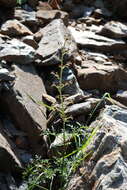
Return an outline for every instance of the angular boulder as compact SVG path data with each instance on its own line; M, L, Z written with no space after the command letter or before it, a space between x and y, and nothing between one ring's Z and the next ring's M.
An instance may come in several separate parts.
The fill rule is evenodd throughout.
M100 189L105 190L118 189L116 190L122 189L122 190L126 189L127 185L127 162L126 164L127 155L127 109L123 109L113 105L114 106L106 106L106 107L100 114L100 115L97 120L92 123L90 127L94 128L97 127L99 129L95 136L91 145L89 145L87 152L91 151L93 152L91 157L90 157L88 161L84 162L84 163L79 170L81 175L75 174L75 175L70 181L69 185L67 189L70 190L83 190L81 189L90 190L98 190Z
M127 37L127 25L117 21L109 21L111 22L107 22L98 34L111 38L123 38Z
M25 64L33 62L35 58L35 51L31 46L27 45L24 43L16 39L11 39L13 40L8 40L7 42L0 44L0 50L1 48L0 55L0 60L4 60L10 62L18 63L21 64Z
M79 47L92 49L93 50L97 50L105 52L109 52L114 51L114 52L119 51L119 52L123 50L126 50L127 46L127 45L123 40L113 39L112 39L98 35L91 31L87 31L77 30L73 27L70 26L68 27L71 33Z
M61 56L60 55L60 50L64 49L63 48L68 52L66 53L68 58L71 57L73 52L76 51L77 51L77 47L69 31L66 27L61 19L57 19L53 21L52 22L42 29L43 36L40 42L39 43L39 47L36 52L38 58L42 61L38 64L43 65L49 65L56 64L60 63Z
M94 62L90 61L86 61L87 63L82 64L82 68L77 69L77 78L81 89L86 90L97 89L105 91L116 91L119 89L126 89L127 73L125 70L116 65L106 65L98 64Z
M66 26L68 22L68 17L69 17L68 13L64 12L65 11L55 10L38 10L36 14L36 16L38 20L39 23L42 24L51 22L53 19L62 19Z
M39 76L37 74L35 68L31 65L28 66L24 65L13 65L14 70L12 74L15 74L16 78L13 88L9 90L4 92L1 96L2 99L4 103L8 108L9 111L12 116L12 117L18 128L19 128L27 133L32 149L33 148L34 152L38 152L43 155L44 153L44 148L45 144L44 144L42 136L40 136L41 132L46 129L46 111L45 107L41 106L41 107L34 102L34 100L36 101L38 102L42 100L42 93L46 93L45 88L43 82ZM33 101L32 98L34 99Z
M7 21L1 26L0 33L6 35L13 37L19 36L32 35L32 32L25 26L18 21L19 20L13 19L15 20L9 20Z
M18 8L16 7L14 10L14 17L13 15L14 19L16 19L20 21L20 22L30 28L32 32L36 32L38 27L38 21L36 17L36 12L34 10L28 11L24 9Z

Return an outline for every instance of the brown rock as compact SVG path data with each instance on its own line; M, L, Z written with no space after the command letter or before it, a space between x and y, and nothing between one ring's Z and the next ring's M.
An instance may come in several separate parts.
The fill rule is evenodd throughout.
M12 142L6 135L3 130L3 127L0 121L0 171L5 171L7 172L11 170L14 170L16 166L21 167L22 167L22 164L19 158L19 156L15 146Z
M26 36L22 38L22 42L23 42L32 47L35 49L39 48L38 47L38 45L36 41L34 40L34 36L32 35L28 35L30 36Z
M64 12L65 11L55 10L38 10L36 14L37 19L38 17L39 23L45 24L43 23L48 23L54 19L62 19L65 24L67 25L68 21L68 17L69 17L68 13Z
M46 111L45 107L37 105L30 97L31 97L37 101L37 102L42 100L42 93L46 93L43 82L38 76L33 66L32 65L26 66L24 65L20 66L14 65L14 72L16 76L15 84L14 85L12 90L8 91L3 94L5 105L7 105L8 109L11 114L13 119L17 126L19 128L27 133L31 146L34 150L34 152L39 153L43 155L45 154L44 144L42 136L39 136L41 132L46 129Z
M42 99L44 103L45 104L49 106L56 104L56 102L57 102L55 98L49 95L43 93L42 95Z
M39 9L44 10L52 10L52 7L48 4L50 3L44 2L39 1L39 4L37 8L38 8L39 11Z
M44 30L43 32L43 28L42 28L34 34L34 38L36 42L39 42L43 36Z
M78 73L77 77L78 77L79 86L84 90L91 89L97 89L107 91L115 91L119 89L126 89L127 73L127 72L118 66L116 65L104 65L93 62L86 61L86 65L85 62L82 66L82 69L78 69L77 71Z
M15 20L9 20L7 21L1 26L0 33L6 35L11 36L15 36L13 37L17 36L32 35L32 33L27 27L22 24L17 20L13 19Z
M54 0L56 1L52 0L49 0L49 5L54 9L60 9L60 5L62 2L62 0Z

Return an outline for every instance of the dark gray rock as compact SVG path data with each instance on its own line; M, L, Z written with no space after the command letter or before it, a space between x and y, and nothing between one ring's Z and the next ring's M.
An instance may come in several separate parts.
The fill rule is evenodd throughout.
M32 65L30 66L22 66L14 65L13 68L14 68L14 72L12 72L16 75L16 79L12 89L8 91L3 92L1 96L2 100L8 108L9 111L12 116L12 117L18 128L19 128L24 131L27 135L30 143L35 152L38 152L43 155L44 153L44 148L45 144L44 144L42 136L39 136L41 132L46 129L46 118L45 111L46 111L45 107L37 105L30 97L31 97L37 102L42 100L42 93L46 93L45 88L43 82L37 74L35 69Z
M63 94L68 96L78 94L83 94L83 92L80 88L77 80L75 75L72 70L68 68L64 68L62 78L62 82L64 86L63 85L62 92ZM56 87L61 84L58 83L60 82L58 78L53 74L55 73L51 73L48 77L45 83L46 85L47 91L51 94L55 93L57 90L57 88Z

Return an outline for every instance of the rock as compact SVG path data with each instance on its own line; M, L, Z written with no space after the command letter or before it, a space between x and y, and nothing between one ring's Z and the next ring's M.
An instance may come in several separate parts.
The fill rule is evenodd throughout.
M39 47L36 52L38 56L38 58L42 60L39 64L42 65L49 65L56 64L60 63L60 58L61 60L59 53L60 55L60 50L62 50L62 48L66 48L64 49L67 50L67 56L68 58L71 57L73 52L76 51L77 51L77 47L71 35L70 34L69 30L66 28L61 19L57 19L53 21L45 27L43 29L43 37L40 42L39 45Z
M53 97L49 95L43 93L42 95L42 99L43 103L49 106L51 106L52 104L52 106L57 103L56 99Z
M4 0L0 0L0 4L1 6L10 7L8 8L16 6L17 2L16 0L10 0L6 1Z
M106 17L111 17L112 15L112 13L110 11L103 7L104 8L100 8L99 10L99 8L94 10L94 14L93 12L92 17L96 18L96 19L104 17L108 18Z
M35 58L35 50L30 46L29 46L22 42L16 39L11 39L13 40L8 40L7 42L0 44L0 50L1 48L0 55L0 60L3 60L16 63L25 64L33 62Z
M51 22L53 19L59 19L63 20L64 24L67 25L68 21L68 17L69 17L68 13L64 12L65 11L55 10L38 10L36 14L36 16L40 25L44 25L43 24Z
M19 156L15 146L12 142L6 135L4 132L3 127L0 121L0 171L4 171L6 172L10 171L14 171L17 166L21 168L22 167L22 163L20 159L19 160Z
M77 80L76 77L71 69L67 68L66 67L63 71L63 73L62 82L64 86L63 85L62 91L63 95L69 96L72 95L79 94L83 94L83 92L80 88ZM55 76L54 75L52 72L47 79L45 83L46 85L47 90L49 93L50 94L58 94L57 88L56 88L59 84L59 79Z
M28 0L28 4L33 8L35 9L38 4L38 0Z
M30 97L31 96L34 100L38 102L42 100L42 93L46 93L43 82L37 74L33 66L31 65L27 66L23 65L19 66L18 65L14 65L14 72L13 72L16 76L15 85L14 83L13 89L4 92L1 96L1 98L3 98L4 105L8 106L8 110L12 116L12 117L18 128L19 128L25 132L28 136L30 144L36 154L38 152L43 155L45 154L44 144L42 136L39 136L41 132L46 129L46 124L45 107L37 105Z
M86 61L86 63L82 64L82 68L77 70L77 77L79 84L79 85L82 90L86 90L97 89L104 91L109 91L109 92L113 91L114 92L118 90L119 89L126 89L125 81L127 81L127 74L125 70L116 65L106 65L98 64L94 62L90 61ZM101 80L101 84L100 82Z
M66 11L70 13L74 8L75 6L73 2L71 1L73 0L68 0L70 1L64 1L63 3L62 10Z
M66 132L64 133L66 134L61 133L57 135L56 134L55 140L51 143L49 153L49 155L54 156L60 156L58 157L62 156L65 151L67 152L67 148L69 148L69 146L72 142L74 138L73 135L73 134Z
M127 91L120 90L118 91L117 92L115 96L115 99L122 103L123 104L127 106Z
M95 128L96 126L100 128L99 129L95 136L91 145L89 145L88 152L93 151L92 155L88 161L82 165L82 173L80 177L77 173L70 181L70 184L67 189L70 190L79 190L83 189L88 190L92 189L99 190L100 188L103 190L108 189L106 190L113 189L126 189L127 185L127 164L126 162L127 156L126 152L127 148L127 118L127 110L125 109L120 108L117 106L106 106L106 107L100 114L100 115L97 120L92 123L91 127Z
M63 94L66 94L68 97L68 95L83 94L83 92L80 88L77 80L76 77L71 69L67 68L66 67L63 71L63 76L62 80L64 81L62 81L65 86L64 85L62 92L63 90ZM56 85L58 85L58 81L56 81Z
M8 81L16 79L10 76L9 75L9 71L5 68L1 68L0 71L0 82L4 81Z
M116 39L112 39L98 35L93 32L89 31L77 31L74 27L70 27L70 26L68 27L71 33L79 47L93 49L91 50L95 50L95 49L100 51L107 52L119 51L119 52L123 50L126 50L127 45L124 41Z
M1 27L0 32L2 34L7 35L11 37L22 36L28 35L32 35L32 33L27 27L22 24L17 20L13 19L15 20L9 20L4 23Z
M48 4L50 3L46 2L39 1L39 3L37 9L40 10L38 9L45 10L52 10L52 7Z
M39 48L38 47L38 45L34 39L34 36L32 35L28 35L30 36L26 36L22 38L22 42L23 42L28 45L34 48L35 49Z
M90 113L101 101L100 99L90 98L85 102L76 104L75 104L68 107L67 108L65 112L67 115L70 115L74 117L79 115L86 114ZM99 109L101 105L102 107L102 104L100 104Z
M106 1L108 0L104 0L105 6L107 6L108 9L112 11L114 16L118 18L125 19L126 21L127 15L126 10L127 0L122 0L121 2L118 0L113 0L115 1L110 0Z
M91 11L92 12L89 8L89 10L84 6L81 4L74 6L74 8L72 9L70 14L71 18L76 19L84 16L88 14L88 15L91 14L87 12Z
M38 29L38 21L36 17L36 12L34 10L28 11L24 9L19 8L15 8L14 13L14 18L18 20L23 24L30 28L32 32L36 32Z
M17 178L13 176L13 173L7 172L0 172L0 184L1 190L9 190L7 189L12 190L24 190L20 188L18 183L20 182L16 182L19 180L15 179ZM28 187L26 186L24 186L24 189Z
M54 9L60 9L60 6L62 2L62 0L58 0L54 1L50 0L52 1L49 1L49 5Z
M98 34L111 38L122 38L127 37L127 25L119 22L117 21L109 21L111 22L107 22Z
M87 53L88 57L87 59L89 60L93 60L98 63L100 63L106 65L110 65L114 64L111 62L109 57L101 53L97 53L88 51Z
M43 31L44 33L43 28L39 29L34 35L34 38L36 42L40 42L40 41L43 36Z
M18 148L24 149L28 149L29 147L29 146L28 142L26 138L22 136L18 136L17 138L16 136L15 144L16 144Z
M71 105L83 102L87 99L91 97L93 95L89 93L79 94L81 93L74 95L73 95L66 98L65 97L65 101L64 99L66 105Z

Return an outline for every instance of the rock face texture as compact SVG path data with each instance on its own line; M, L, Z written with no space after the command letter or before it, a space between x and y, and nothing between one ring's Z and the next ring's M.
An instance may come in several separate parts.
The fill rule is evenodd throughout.
M41 61L40 64L47 65L52 64L56 64L60 62L60 49L61 51L64 47L67 52L67 56L69 57L71 56L73 52L77 50L77 47L70 33L65 26L62 21L63 20L57 19L53 21L48 25L44 28L43 29L42 34L43 32L43 37L40 42L39 45L39 47L36 52L38 56Z
M32 33L28 28L23 25L17 20L8 20L8 21L4 23L1 27L0 33L6 35L13 37L16 36L14 37L18 36L31 35Z
M93 32L89 31L90 32L84 31L76 31L75 28L71 27L69 27L69 29L71 33L79 47L82 47L96 50L109 52L112 51L119 51L119 49L122 50L126 50L126 44L125 42L121 40L117 40L111 39L101 36L98 35Z
M119 89L123 89L126 88L125 80L126 82L127 75L126 71L125 71L116 65L105 65L97 64L94 62L87 61L85 65L85 62L82 66L82 68L77 70L78 73L77 76L79 83L80 87L85 90L88 89L98 89L106 91L106 90L111 91L115 91ZM101 84L100 82L101 80Z
M118 1L104 0L51 0L47 1L35 0L0 0L0 190L12 190L45 189L56 190L60 189L71 190L127 190L127 22L127 0ZM25 169L26 181L21 176Z
M100 34L106 36L110 38L123 38L127 37L127 25L125 24L123 24L119 22L112 21L107 23L106 23L102 29L99 33Z
M91 145L93 149L93 154L89 161L88 162L84 167L83 173L82 177L78 176L76 176L71 180L70 185L68 189L71 190L86 189L95 189L97 190L101 188L102 189L126 189L126 175L127 171L126 156L126 134L127 126L125 116L127 114L127 110L121 109L119 107L115 106L107 106L100 114L100 115L96 121L91 124L91 128L96 126L100 127L100 129L96 136L92 145Z
M33 62L35 58L35 51L31 46L27 45L24 43L16 39L11 39L13 40L9 40L5 43L1 44L0 59L0 60L4 60L9 62L13 62L17 63L26 64Z
M8 169L11 170L15 171L14 170L16 166L22 167L22 163L20 161L18 154L18 152L16 152L16 148L14 144L10 141L10 138L9 140L4 132L3 127L1 122L0 124L0 162L1 160L0 169L1 171L5 171L8 172Z
M40 133L44 130L46 129L46 112L45 107L39 107L32 99L32 98L36 100L38 102L42 100L41 95L41 93L46 93L44 85L42 80L38 77L36 72L33 66L25 66L13 65L14 69L14 73L16 77L15 83L12 90L9 92L5 92L4 97L5 104L7 105L10 112L16 123L17 127L18 127L27 133L30 143L31 141L31 145L38 153L38 149L40 149L39 144L42 138L40 137ZM42 155L43 153L43 149L39 150Z

